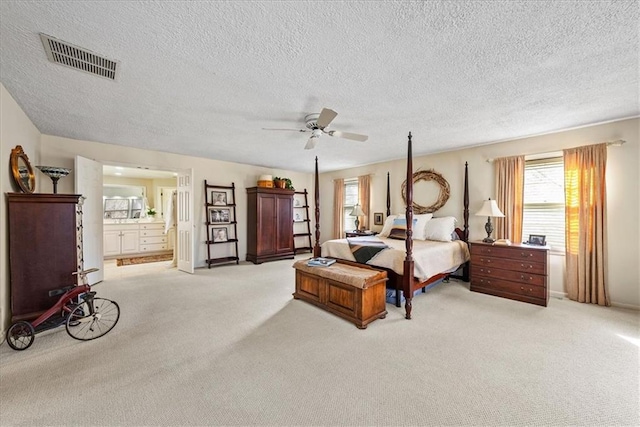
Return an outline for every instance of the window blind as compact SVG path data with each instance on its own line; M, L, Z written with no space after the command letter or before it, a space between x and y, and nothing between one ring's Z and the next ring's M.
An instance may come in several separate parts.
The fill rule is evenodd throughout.
M564 166L562 157L555 157L546 159L530 160L525 162L524 204L523 215L523 241L527 241L530 235L545 235L547 243L555 251L564 251L565 247Z
M345 230L355 230L355 217L350 215L354 207L358 202L358 179L345 179L344 182L344 192L345 198L343 207L344 209L344 224Z

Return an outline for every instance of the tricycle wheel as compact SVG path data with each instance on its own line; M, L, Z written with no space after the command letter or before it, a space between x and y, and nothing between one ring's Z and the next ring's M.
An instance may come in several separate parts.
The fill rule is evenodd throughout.
M23 321L18 321L9 328L6 334L7 343L12 349L20 351L29 348L33 343L35 336L35 331L33 327L29 322Z
M115 326L119 319L120 312L118 304L116 302L106 299L91 297L82 302L69 314L66 325L66 329L69 335L74 338L80 340L90 340L98 338L106 334Z

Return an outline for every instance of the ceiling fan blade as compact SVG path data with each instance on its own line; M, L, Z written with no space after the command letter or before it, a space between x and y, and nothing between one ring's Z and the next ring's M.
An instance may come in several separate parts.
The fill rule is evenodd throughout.
M337 115L337 113L331 109L323 108L317 120L317 124L318 128L323 129L330 124Z
M266 130L285 131L289 131L304 132L308 132L308 130L304 129L300 129L282 128L262 128L262 130Z
M368 140L368 136L366 135L356 134L354 133L344 132L332 130L332 131L327 132L330 136L359 141L363 142Z
M316 136L312 136L308 141L304 148L305 150L312 149L314 148L316 143L318 139Z

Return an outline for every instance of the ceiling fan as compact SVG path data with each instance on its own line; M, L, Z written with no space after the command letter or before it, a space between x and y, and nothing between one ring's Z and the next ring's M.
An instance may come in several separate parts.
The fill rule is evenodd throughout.
M309 114L305 117L306 127L308 129L289 129L263 128L263 130L293 131L302 132L311 132L311 136L304 148L307 149L313 149L316 143L322 134L325 134L330 136L359 141L363 142L367 140L369 136L358 134L326 129L338 114L331 109L323 108L319 114L317 113Z

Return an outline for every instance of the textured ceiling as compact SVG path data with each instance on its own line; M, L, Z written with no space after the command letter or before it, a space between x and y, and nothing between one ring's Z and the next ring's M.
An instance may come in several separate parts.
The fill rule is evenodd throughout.
M333 2L328 1L149 2L4 1L0 2L0 79L42 133L291 170L310 171L318 154L323 172L404 157L408 130L414 133L414 154L427 154L639 115L639 36L640 10L638 1L463 1ZM114 82L48 62L39 36L41 32L119 61L121 71ZM304 116L330 107L339 113L329 129L368 134L368 142L356 142L323 135L315 150L303 150L309 134L261 130L265 128L304 128Z

